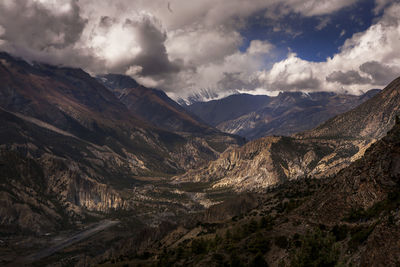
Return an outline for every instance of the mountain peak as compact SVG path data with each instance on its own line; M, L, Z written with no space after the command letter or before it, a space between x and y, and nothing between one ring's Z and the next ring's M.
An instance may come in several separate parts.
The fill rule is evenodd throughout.
M118 74L104 74L102 75L97 75L96 78L100 81L108 88L113 91L114 90L119 90L129 88L135 88L139 86L141 86L131 77L126 75Z
M372 98L353 109L345 113L336 116L312 130L297 135L299 136L315 138L328 137L332 137L336 138L340 137L353 138L373 138L378 139L384 136L389 129L393 126L395 118L400 112L400 77L393 81L381 91ZM370 90L364 95L373 94L377 90Z

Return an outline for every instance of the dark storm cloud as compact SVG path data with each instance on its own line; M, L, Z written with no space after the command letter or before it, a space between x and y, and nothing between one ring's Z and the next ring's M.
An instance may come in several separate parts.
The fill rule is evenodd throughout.
M366 77L362 77L357 71L351 70L350 71L344 72L340 71L336 71L332 72L329 76L326 77L326 81L329 82L337 82L344 85L359 84L367 84L371 82L371 80L370 79Z
M382 64L376 61L370 61L365 63L360 66L360 70L365 73L370 75L372 78L372 83L378 85L386 85L400 74L399 69L385 65Z
M143 16L138 20L126 20L124 27L132 27L135 33L136 38L141 50L141 51L130 64L142 67L140 75L147 76L154 76L177 72L181 69L181 61L176 61L172 62L169 60L165 44L167 37L166 33L161 28L161 23L149 16Z
M0 37L17 50L20 49L24 50L31 49L42 51L53 48L57 49L61 49L74 44L79 40L86 23L86 20L80 17L80 9L76 1L65 1L64 5L65 11L61 10L54 12L40 3L26 0L17 0L13 1L5 1L0 2L0 24L6 32Z
M95 57L89 50L82 47L75 47L80 40L87 22L81 15L77 0L60 0L56 2L42 2L27 0L0 0L0 25L3 33L0 37L0 49L30 61L34 61L45 62L51 64L63 65L90 69L94 66L100 66L105 65L103 61Z

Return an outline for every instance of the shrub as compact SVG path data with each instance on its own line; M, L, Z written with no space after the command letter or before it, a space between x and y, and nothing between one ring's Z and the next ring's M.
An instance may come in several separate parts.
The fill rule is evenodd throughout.
M249 266L254 267L268 267L268 265L263 256L260 252L259 254L256 255L251 262Z
M286 237L284 236L279 236L275 238L275 246L276 244L279 248L283 249L286 249L288 246L288 241Z
M307 234L301 238L301 245L300 249L293 251L291 257L291 266L297 266L295 267L306 266L327 266L325 267L333 266L337 263L339 256L339 251L335 244L335 238L331 233L325 234L318 228L315 230Z
M193 253L199 255L197 254L202 254L207 252L207 248L208 246L207 241L201 238L202 239L195 239L192 241L191 248Z
M331 231L331 233L335 236L336 240L336 241L340 241L345 239L347 237L348 233L348 229L346 225L335 225Z
M362 227L358 227L354 229L353 230L351 234L351 238L348 244L349 248L349 249L353 250L353 251L357 249L359 245L360 245L366 241L371 233L375 227L375 225L373 225L371 226L366 228Z

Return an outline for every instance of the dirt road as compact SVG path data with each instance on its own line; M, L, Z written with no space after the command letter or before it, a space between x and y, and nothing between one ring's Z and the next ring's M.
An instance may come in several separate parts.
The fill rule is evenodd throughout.
M75 234L72 236L59 241L55 244L50 247L31 255L27 257L22 261L25 263L31 263L47 257L73 244L81 241L93 235L110 227L119 223L119 221L104 220L93 226L80 232Z

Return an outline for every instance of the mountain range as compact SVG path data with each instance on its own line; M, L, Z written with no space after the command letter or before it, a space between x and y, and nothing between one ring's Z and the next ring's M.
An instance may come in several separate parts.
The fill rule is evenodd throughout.
M334 266L338 264L373 265L394 265L400 261L398 248L399 230L400 129L400 77L381 90L372 90L360 96L325 93L282 93L275 97L265 96L235 95L219 100L185 106L175 102L160 90L144 87L128 76L109 74L93 77L80 69L24 61L5 53L0 54L0 264L22 265L34 263L39 266L58 264L87 266L106 264L161 265L188 265L275 266ZM95 235L81 240L77 236L106 227ZM232 132L254 139L248 142ZM31 253L30 257L20 258Z
M318 177L329 176L334 174L362 156L367 148L378 139L382 138L394 123L396 115L400 113L400 94L399 90L400 79L396 79L379 93L354 109L336 116L312 130L297 134L290 137L274 136L261 138L250 142L242 146L225 151L218 159L198 169L190 170L183 175L175 177L176 182L196 181L212 182L214 187L232 187L237 191L262 189L285 181L309 176Z
M106 211L112 208L127 208L127 203L122 196L122 191L141 183L140 177L169 176L203 164L217 157L226 147L243 143L242 138L223 133L197 120L160 92L142 87L126 88L130 93L123 103L108 88L83 70L36 63L31 64L1 52L0 57L0 122L1 150L4 155L3 161L10 165L10 171L14 175L3 177L1 188L2 195L1 218L3 226L11 227L15 231L23 230L39 232L49 229L47 221L72 222L85 218L85 210L94 211ZM135 91L150 96L143 101L155 110L146 117L129 105L137 103L134 97ZM164 116L161 121L166 122L164 129L158 124L157 113L162 110ZM40 177L36 177L23 162L31 162ZM40 179L41 186L31 187L27 184L36 184L35 179ZM16 203L22 203L23 209L14 209ZM53 204L46 204L50 198ZM30 228L33 223L37 228ZM167 123L166 117L171 118Z
M222 99L205 102L195 102L185 107L204 121L224 132L239 135L251 140L270 135L281 135L288 136L292 134L311 129L331 118L337 115L347 111L359 105L372 97L381 90L373 89L359 96L346 94L339 94L331 92L313 92L309 93L295 92L282 92L277 96L273 97L264 95L235 94Z

